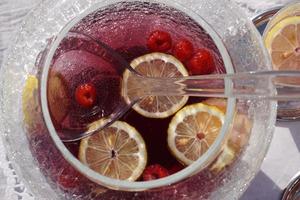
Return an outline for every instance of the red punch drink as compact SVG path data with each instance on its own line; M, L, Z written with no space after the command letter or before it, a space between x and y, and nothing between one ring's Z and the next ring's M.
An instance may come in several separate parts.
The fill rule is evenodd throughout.
M121 99L122 87L127 87L127 93L124 100L129 102L132 88L137 87L137 83L132 82L130 73L126 70L121 72L116 70L116 62L103 52L94 40L99 40L113 49L137 71L145 76L158 77L173 77L219 73L225 73L225 69L219 52L214 42L205 30L185 14L174 9L155 4L136 4L136 8L143 8L149 10L138 9L131 11L110 7L91 14L80 21L71 31L76 33L69 33L60 44L53 58L48 87L48 101L52 119L57 132L68 132L72 134L86 130L89 125L104 116L108 116ZM200 102L206 100L201 98L175 97L170 96L164 97L149 96L144 98L133 106L120 120L109 127L79 142L66 145L80 161L99 173L113 178L133 181L158 179L170 175L191 164L207 151L218 135L224 120L224 110ZM87 35L92 39L88 39L83 35Z
M179 10L155 3L126 2L112 5L89 14L73 26L60 42L53 55L48 76L47 89L47 99L52 123L58 135L65 134L71 135L86 132L96 124L102 123L102 119L110 116L120 102L129 104L132 100L136 88L140 87L128 69L119 70L122 63L116 59L114 53L104 50L97 41L104 43L131 66L136 71L143 76L168 78L219 73L226 73L221 54L210 34L194 20ZM201 98L182 96L144 96L117 121L106 128L76 142L69 142L63 143L72 154L74 159L87 170L102 176L103 182L108 178L115 180L129 181L134 184L147 184L153 180L174 177L207 153L218 137L224 124L226 111L226 100L222 99ZM32 136L35 143L41 144L38 148L33 148L36 154L41 155L37 161L47 164L44 172L56 177L52 179L62 185L62 189L69 189L80 194L88 193L98 187L86 178L95 181L94 177L89 175L83 176L63 159L57 150L53 144L53 152L48 154L42 153L43 146L46 146L48 137ZM235 126L231 127L231 136L216 156L210 159L199 176L203 177L201 184L206 184L210 178L220 175L226 167L233 163L239 152L246 143L252 125L245 116L237 116ZM134 193L119 192L131 199ZM206 192L213 189L218 183L208 186ZM100 186L102 194L107 191ZM94 185L89 190L85 185Z

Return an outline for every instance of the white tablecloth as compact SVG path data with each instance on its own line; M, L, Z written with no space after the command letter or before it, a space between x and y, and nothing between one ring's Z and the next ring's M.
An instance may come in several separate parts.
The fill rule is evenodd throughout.
M260 171L246 192L240 200L275 200L280 199L283 190L289 182L300 170L300 122L280 122L282 123L277 123L273 140L268 153L264 161ZM0 66L1 66L5 52L10 42L10 38L14 38L14 31L21 22L28 11L37 5L42 0L0 0ZM0 200L15 200L19 199L30 200L35 199L20 182L7 160L3 146L3 142L0 136ZM288 2L287 0L234 0L243 8L249 17L252 17L261 11L272 6Z

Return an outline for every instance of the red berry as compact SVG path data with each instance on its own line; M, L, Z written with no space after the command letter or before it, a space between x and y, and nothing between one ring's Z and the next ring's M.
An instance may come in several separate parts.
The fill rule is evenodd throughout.
M94 105L94 104L96 100L96 90L93 84L87 83L85 84L83 84L77 87L75 93L75 98L78 104L83 107L85 108L89 108Z
M209 50L203 49L199 49L190 60L189 60L187 65L188 69L192 75L200 75L211 74L213 71L214 73L215 67L214 60L212 55Z
M146 181L153 180L165 177L169 175L169 174L168 170L161 166L162 165L156 164L154 165L148 166L145 170L143 174L143 180Z
M147 47L152 51L162 52L166 52L171 49L172 45L172 40L170 34L166 32L157 30L153 32L152 32L149 37L147 43Z
M193 44L189 41L185 39L181 40L174 46L173 52L173 55L178 59L183 62L191 58L193 54L194 49Z

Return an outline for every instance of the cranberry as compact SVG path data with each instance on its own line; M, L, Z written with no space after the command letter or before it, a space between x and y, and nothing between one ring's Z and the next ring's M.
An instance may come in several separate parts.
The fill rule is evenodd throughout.
M85 84L79 85L76 89L75 94L75 98L78 104L83 107L85 108L89 108L93 106L96 100L96 90L93 84L87 83Z
M170 34L166 32L157 30L153 32L152 32L149 37L147 42L147 46L151 51L162 52L166 52L171 49L172 45L172 40Z
M193 56L194 49L193 44L189 41L185 39L183 39L176 43L173 50L173 55L178 59L183 62L189 59Z
M143 174L143 180L146 181L153 180L165 177L169 175L169 174L168 170L161 166L162 165L156 164L155 165L151 165L146 168Z
M188 62L187 66L189 71L192 75L200 75L211 74L215 69L215 65L213 57L210 51L206 49L199 49L194 55Z

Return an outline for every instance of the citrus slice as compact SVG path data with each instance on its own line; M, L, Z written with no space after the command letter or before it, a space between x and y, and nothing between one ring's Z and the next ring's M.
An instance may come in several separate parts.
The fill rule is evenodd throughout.
M216 107L200 103L196 104L193 104L185 107L175 114L169 125L168 132L168 145L171 151L178 160L186 165L190 165L205 153L210 147L218 136L221 128L224 123L224 114L221 110Z
M290 17L284 19L278 23L273 26L265 35L265 45L269 52L271 56L274 70L300 70L300 16L294 16ZM288 83L292 83L293 81L289 79Z
M38 120L40 113L39 114L40 109L38 107L38 80L35 76L31 75L30 75L26 80L22 95L22 105L24 117L24 121L28 128L34 128L34 126L41 120Z
M227 166L231 165L237 157L238 155L247 144L251 132L252 126L252 122L246 114L236 111L234 117L233 122L229 128L229 132L227 141L226 141L220 154L216 160L211 167L210 170L216 173L221 172ZM227 100L220 98L210 98L202 102L203 103L212 106L216 106L225 113L227 108Z
M210 106L216 106L218 108L225 114L227 109L227 100L223 98L209 98L201 102L203 103Z
M52 118L56 123L60 123L66 116L69 110L69 107L71 103L66 84L61 74L57 73L50 73L49 79L48 82L48 103Z
M224 170L225 168L233 163L237 156L237 152L229 146L225 144L222 151L214 163L210 168L211 171L215 173L218 173Z
M145 143L143 139L136 129L128 124L120 121L117 121L110 126L104 129L93 135L82 140L80 144L79 155L79 160L93 170L105 176L116 179L123 180L134 181L140 177L146 165L147 159L147 155Z
M187 71L181 62L174 57L163 53L151 53L134 59L131 63L131 67L135 70L142 75L149 77L180 77L189 75ZM133 109L140 114L146 117L151 118L165 118L170 116L177 112L181 108L187 103L188 97L186 96L147 96L133 106ZM127 103L130 103L135 95L134 91L139 83L128 69L123 73L123 84L124 92L123 90L124 97Z

